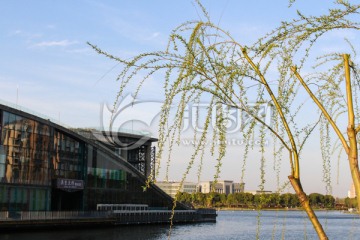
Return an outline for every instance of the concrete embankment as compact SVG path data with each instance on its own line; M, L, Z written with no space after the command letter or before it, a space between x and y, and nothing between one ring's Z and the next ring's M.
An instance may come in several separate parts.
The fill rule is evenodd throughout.
M113 212L32 212L19 212L15 214L2 214L0 221L0 231L33 230L63 228L77 228L81 227L85 228L100 227L109 227L121 225L152 224L165 224L170 223L170 219L172 216L172 211L168 210L162 211L135 211ZM175 211L173 217L173 224L185 224L205 222L216 222L216 211L212 209L200 209L198 210L183 210Z

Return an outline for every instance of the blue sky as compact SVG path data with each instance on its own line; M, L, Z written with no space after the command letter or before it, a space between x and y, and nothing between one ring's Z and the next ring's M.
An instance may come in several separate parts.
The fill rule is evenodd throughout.
M39 112L59 121L63 124L75 127L87 127L99 125L101 103L113 104L119 84L115 81L117 73L122 69L115 62L97 54L85 43L90 42L115 55L127 58L145 51L161 50L166 46L167 37L173 28L185 21L200 18L199 10L191 0L172 1L160 0L105 1L85 0L69 1L11 0L1 2L0 13L0 69L1 99ZM246 1L226 0L222 1L204 0L203 2L215 23L230 31L237 40L245 44L250 44L258 38L278 25L281 20L293 18L297 8L308 14L320 14L329 8L321 1L300 0L289 9L287 0L269 0ZM303 185L307 192L324 192L325 188L321 180L322 171L320 158L315 164L313 153L317 151L316 146L310 146L304 156L312 159L310 164L305 161L302 173L307 175ZM241 170L239 159L242 155L236 147L228 150L228 156L225 161L221 178L238 181ZM340 164L340 182L336 185L337 163L333 161L333 191L336 196L345 196L350 184L347 162L344 158ZM161 83L155 79L150 79L146 86L146 91L141 96L143 100L161 101ZM182 161L189 157L181 148L175 151L173 166L170 177L177 181L181 176L185 165ZM259 183L258 174L258 164L249 161L245 189L252 190L256 189ZM324 52L338 47L331 42L344 37L337 34L329 35L327 44L320 47L316 50ZM274 176L271 172L271 162L268 162L269 174L266 186L269 190L275 190ZM212 162L204 167L203 180L210 180L214 172ZM132 112L132 116L138 118L149 110L145 108L137 112ZM284 181L288 172L285 165L283 172ZM249 158L254 159L258 157L256 152ZM196 179L194 172L188 180ZM356 38L353 34L348 38Z

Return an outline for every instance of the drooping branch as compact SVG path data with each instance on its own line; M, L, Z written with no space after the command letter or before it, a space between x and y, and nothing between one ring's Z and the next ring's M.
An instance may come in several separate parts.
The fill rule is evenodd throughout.
M328 120L335 132L339 138L346 152L350 151L349 150L349 147L347 142L345 138L332 118L323 105L320 101L314 94L305 82L301 76L298 72L296 67L294 65L291 69L304 88L308 93L312 99L313 100L324 115L324 117Z
M288 150L290 157L290 163L292 172L294 172L293 159L292 154L292 150L285 141L283 137L274 129L250 110L240 101L239 105L234 102L226 93L223 95L227 98L223 100L229 100L229 102L227 102L223 101L222 104L229 106L227 107L232 107L243 111L250 115L254 120L262 125L269 130L278 139L279 139L283 146ZM196 85L198 86L192 85L194 86L189 86L189 89L187 89L183 88L182 91L185 91L190 89L191 88L195 88L200 90L204 92L207 92L215 96L219 99L223 98L216 92L208 88L202 86ZM305 143L306 139L305 138L303 143ZM215 85L216 83L212 81Z
M320 115L318 120L311 128L308 133L305 137L301 143L299 149L299 151L300 153L303 148L307 140L310 136L311 134L319 124L321 120L321 115Z
M284 126L290 141L292 150L291 151L293 155L294 153L294 158L295 164L293 174L296 179L299 179L300 175L300 170L298 154L296 144L293 135L283 112L282 108L279 103L278 100L274 94L265 78L259 69L248 55L245 48L244 49L243 47L242 52L246 59L252 67L261 80L262 83L265 87L272 100Z

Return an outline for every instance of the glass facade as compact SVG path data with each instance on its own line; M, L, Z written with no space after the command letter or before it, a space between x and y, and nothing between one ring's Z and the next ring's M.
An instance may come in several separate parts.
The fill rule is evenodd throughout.
M47 211L50 207L50 191L45 188L36 187L38 188L33 188L22 186L16 186L2 185L0 188L0 211L21 211L19 210L27 211Z
M50 191L49 187L51 183L50 181L49 168L50 145L51 137L49 126L27 118L4 111L1 111L1 124L0 167L0 210L48 210L50 203L49 199Z
M145 185L144 180L140 179L136 174L132 173L119 163L117 159L112 159L100 150L88 144L88 158L87 179L86 183L87 187L85 191L86 199L86 209L96 209L96 204L147 204L150 206L158 207L171 206L168 199L158 196L152 188L151 188L144 192L142 187Z
M145 179L144 170L146 158L143 146L126 154L121 148L121 155L127 154L129 159L135 159L126 163L118 156L107 151L113 151L88 139L56 125L47 120L41 119L31 115L22 113L5 107L5 109L0 109L0 210L5 211L81 210L96 210L96 204L147 204L151 207L172 208L172 201L170 197L153 187L144 192ZM133 166L135 161L138 166Z
M58 132L60 131L55 130L53 139L54 139L52 159L51 164L53 172L53 177L58 178L83 179L84 171L84 160L83 162L84 154L84 143L74 139L64 133Z
M49 151L51 138L49 126L8 112L3 111L2 122L0 159L0 170L1 182L37 185L50 185L49 176Z

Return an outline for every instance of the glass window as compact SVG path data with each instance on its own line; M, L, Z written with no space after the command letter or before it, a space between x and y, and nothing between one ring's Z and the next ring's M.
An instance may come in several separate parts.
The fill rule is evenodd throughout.
M50 131L49 126L45 125L43 125L42 132L42 134L46 136L50 136Z
M66 137L65 143L66 149L65 149L68 153L70 150L70 140L67 138Z
M0 163L5 164L6 156L6 150L4 146L0 145Z
M22 194L22 203L25 203L23 204L27 203L28 194L28 190L27 189L23 189Z
M15 125L16 119L15 115L11 113L9 113L8 128L11 129L15 129Z
M30 189L29 192L30 192L29 195L30 195L29 200L30 201L29 204L30 206L29 207L31 211L37 210L36 207L36 198L35 189Z
M87 165L88 167L92 167L93 153L93 148L89 143L87 146Z
M65 151L65 141L62 137L60 141L61 141L61 151Z
M7 195L8 197L7 187L3 186L1 187L0 188L0 203L8 203L8 202ZM0 210L2 210L1 208Z
M1 134L0 132L1 136L1 144L0 142L1 145L5 145L5 139L6 141L5 137L6 139L7 129L2 129Z
M23 123L23 127L22 131L30 133L33 132L34 125L34 121L29 119L24 119Z
M17 203L21 203L22 201L23 189L21 188L17 188L15 192L16 193L15 196L15 202Z
M16 202L17 188L12 188L14 187L10 188L10 202L12 203Z
M15 124L14 122L15 126L15 130L20 131L22 130L23 117L16 115L15 116Z
M2 122L4 127L8 126L9 122L9 117L10 113L4 111L3 114L3 121Z
M37 122L35 122L35 133L40 134L44 135L43 134L45 133L46 135L47 131L47 126L41 123Z
M35 134L39 133L37 132L38 130L38 124L40 124L36 121L34 121L33 129L33 133L37 133Z
M75 153L79 153L79 147L80 149L79 142L78 141L75 141Z
M36 189L36 199L35 210L40 210L42 207L43 200L42 193L43 191L39 189Z
M2 181L5 176L5 164L4 163L0 163L0 182L2 182Z

